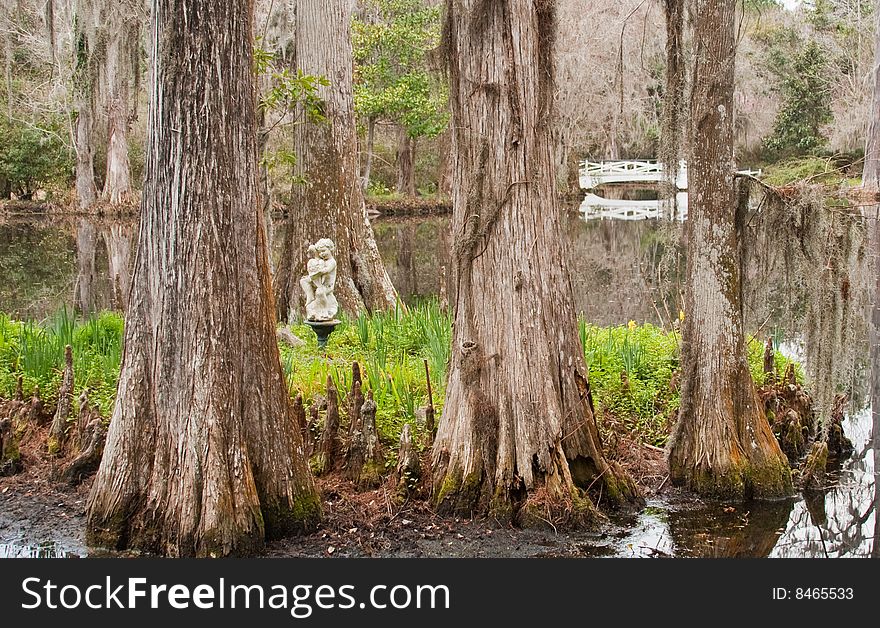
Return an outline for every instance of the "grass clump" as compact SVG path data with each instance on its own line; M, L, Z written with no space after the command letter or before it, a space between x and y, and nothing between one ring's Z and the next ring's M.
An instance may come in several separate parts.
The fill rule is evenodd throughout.
M859 177L850 176L846 165L842 166L832 157L805 156L787 160L766 166L762 171L762 182L775 187L785 186L801 182L807 182L837 188L843 185L855 186L860 185L861 181Z
M51 404L56 403L64 366L64 351L67 344L72 347L74 359L74 393L77 397L83 389L88 389L90 401L99 405L102 415L109 415L112 411L121 360L123 320L118 313L106 312L86 320L79 319L66 309L41 322L28 321L14 321L0 312L0 396L10 398L15 394L18 376L23 376L23 392L28 396L37 388L42 399Z
M665 446L670 420L674 418L680 405L680 388L678 378L680 362L680 335L675 331L668 331L650 324L637 325L633 320L626 326L600 328L579 320L579 329L589 370L591 387L597 408L600 427L604 431L621 429L640 442L656 446ZM748 344L748 355L750 370L757 385L764 384L763 361L764 346L759 340L751 339ZM775 350L776 373L783 373L790 360ZM803 381L801 366L796 364L795 369L799 381Z

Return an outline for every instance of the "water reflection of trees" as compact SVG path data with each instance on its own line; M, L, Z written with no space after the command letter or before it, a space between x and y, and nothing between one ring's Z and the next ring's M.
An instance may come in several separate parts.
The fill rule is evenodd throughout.
M40 318L60 308L63 304L72 302L72 288L76 273L73 232L56 229L46 229L39 225L11 221L7 218L0 219L0 301L3 311L20 318Z
M4 280L0 283L0 295L5 312L20 318L37 319L46 317L65 307L87 313L102 309L122 309L129 284L136 223L133 217L122 219L42 215L38 217L5 217L0 225L0 271Z
M830 489L806 494L804 500L797 503L792 510L784 533L780 538L771 555L777 557L869 557L875 551L876 525L876 490L873 475L875 460L871 448L857 452Z
M569 270L577 309L593 322L600 325L623 324L630 320L668 323L677 318L680 299L678 279L683 262L679 242L681 225L649 221L622 224L609 221L584 222L575 214L570 214L568 236ZM441 280L451 281L450 268L451 243L450 222L447 216L377 219L373 224L379 249L393 283L405 300L438 294Z
M670 511L667 516L667 525L674 544L676 556L697 557L723 557L730 558L765 557L770 554L782 534L792 508L793 500L779 500L770 502L755 502L743 504L719 505Z

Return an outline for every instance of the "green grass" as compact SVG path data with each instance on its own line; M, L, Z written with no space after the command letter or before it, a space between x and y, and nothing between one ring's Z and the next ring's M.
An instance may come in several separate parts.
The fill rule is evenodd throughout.
M11 320L6 314L0 314L0 396L9 397L14 395L19 375L23 376L23 390L28 397L36 387L39 391L41 398L50 403L55 404L62 376L65 345L71 345L74 357L75 395L79 395L83 388L87 388L92 402L99 405L103 414L111 413L121 359L123 320L118 314L107 312L88 320L79 320L69 311L63 309L50 318L40 322Z
M673 381L673 375L679 367L680 355L680 335L649 324L637 325L632 322L626 326L602 328L593 326L581 320L579 324L579 331L590 373L591 388L599 414L599 423L617 423L640 441L657 446L663 446L667 440L669 419L677 412L680 402L680 391ZM749 343L748 359L752 376L758 385L763 384L763 343L753 339ZM775 357L777 372L782 373L790 361L776 350ZM800 365L796 365L798 380L804 381Z
M305 324L294 325L291 330L307 343L302 347L280 346L281 362L291 395L302 393L307 406L316 395L325 393L327 377L332 378L339 392L342 414L345 421L353 361L360 362L365 389L372 391L378 407L377 422L381 438L389 444L396 442L404 423L411 423L417 432L423 427L416 421L416 411L427 404L428 394L424 362L428 361L434 405L438 418L442 412L451 342L451 318L431 300L404 310L346 319L337 327L324 351L318 349L314 332ZM590 373L591 388L601 424L621 427L641 441L660 446L666 442L668 420L679 408L679 391L672 381L679 364L679 335L648 324L600 328L580 320L579 331ZM65 344L73 346L75 365L75 395L88 386L92 400L99 404L104 415L111 413L120 364L123 321L118 314L104 313L90 320L79 320L64 310L42 322L19 322L0 313L0 398L13 396L18 375L23 375L26 394L36 386L45 400L54 403L61 380ZM753 340L749 347L749 363L757 383L762 383L763 345ZM788 361L777 353L777 369L782 373Z
M333 377L339 391L342 408L346 405L351 386L351 365L355 360L360 364L365 390L372 390L377 406L377 426L383 439L390 442L396 441L404 423L410 422L417 431L420 427L416 422L416 410L428 403L428 392L424 362L428 360L435 411L442 410L446 370L451 344L451 318L434 302L426 302L404 310L373 315L362 313L355 319L344 319L331 336L325 353L319 351L314 334L306 324L294 325L291 330L308 344L302 348L281 347L282 359L291 394L302 393L307 402L317 394L323 394L327 375Z
M837 188L844 184L851 186L860 185L861 179L848 177L845 168L841 168L836 165L833 159L813 156L806 156L787 160L769 165L762 169L762 181L773 186L780 186L792 184L804 181L811 183L824 185Z

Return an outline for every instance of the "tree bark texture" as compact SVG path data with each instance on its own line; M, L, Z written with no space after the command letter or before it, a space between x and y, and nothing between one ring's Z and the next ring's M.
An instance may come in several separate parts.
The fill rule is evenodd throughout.
M305 183L294 187L292 206L293 219L284 244L283 261L276 275L279 316L293 319L303 310L305 299L298 281L305 272L308 246L321 238L331 238L335 243L338 276L335 293L341 308L350 313L365 308L372 310L393 309L396 304L395 291L381 260L366 210L360 177L353 103L352 71L353 67L350 31L352 1L297 0L296 53L297 67L307 74L326 76L330 85L319 89L326 123L303 122L295 128L295 152L297 156L297 174L305 178Z
M49 431L49 448L51 454L60 454L65 443L67 432L67 422L72 410L73 402L74 375L72 349L68 344L65 348L65 366L63 371L62 382L58 394L58 400L55 414Z
M624 500L634 492L625 474L603 457L589 392L588 373L578 335L557 199L548 120L552 120L554 3L531 0L506 0L490 3L474 0L448 0L446 29L450 73L454 162L453 207L455 311L452 356L444 409L433 450L434 494L440 510L468 515L487 513L501 521L529 523L533 504L555 519L565 511L573 524L592 520L596 509L576 488L592 487L605 503Z
M684 129L685 113L685 99L686 67L684 51L684 27L685 5L684 0L664 0L667 39L666 40L666 86L662 124L662 146L660 151L665 170L668 185L674 186L679 167L679 160L683 157L682 148L683 138L686 134Z
M174 556L212 556L250 553L261 548L264 539L310 528L320 516L320 501L303 453L302 437L294 420L277 349L264 224L257 197L257 149L253 67L252 6L250 0L154 0L151 30L151 79L148 150L137 254L125 331L123 362L104 455L87 504L87 539L91 545L115 548L137 548Z
M416 197L415 172L415 149L416 143L415 139L411 137L405 128L401 126L398 130L397 169L397 192L411 198Z
M880 469L880 205L874 205L863 210L865 216L874 218L871 230L871 242L870 249L874 257L874 298L871 304L871 325L869 329L871 370L871 422L872 445L874 452L874 504L875 508L874 519L874 544L872 548L872 557L880 559L880 484L877 480L877 469Z
M789 467L765 417L748 366L743 328L740 241L736 219L737 198L734 181L733 144L734 117L733 104L736 18L734 0L700 0L695 15L696 60L691 100L690 211L687 223L689 248L683 332L681 409L668 446L671 480L704 495L729 498L744 497L779 497L792 492Z
M97 199L97 190L94 173L94 124L96 97L96 75L92 48L94 43L93 38L89 36L94 24L93 0L74 0L74 49L73 72L73 109L76 115L73 131L73 140L76 158L76 190L79 211L88 211Z
M874 258L875 277L869 333L870 347L870 356L872 420L873 450L875 474L880 465L880 204L863 208L863 215L870 219L870 250ZM880 8L875 8L875 54L873 74L873 91L867 137L863 175L863 187L876 191L880 182ZM880 558L880 484L875 477L875 534L872 550L872 557Z

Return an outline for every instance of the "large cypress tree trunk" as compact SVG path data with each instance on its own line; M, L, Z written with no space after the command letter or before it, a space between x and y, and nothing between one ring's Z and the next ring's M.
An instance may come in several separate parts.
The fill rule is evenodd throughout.
M296 127L295 152L297 156L297 174L305 178L305 183L295 187L292 208L293 217L284 246L283 260L276 275L279 316L290 317L302 310L305 301L298 280L305 272L308 245L326 236L335 242L338 276L335 293L342 308L350 313L365 307L372 310L393 308L397 302L394 289L381 260L367 215L359 173L359 164L353 105L352 78L353 64L350 31L352 2L345 0L297 0L296 35L296 61L298 68L307 74L327 77L331 85L318 89L327 123L304 122Z
M875 11L875 55L872 80L873 84L872 99L868 125L868 129L863 170L863 187L876 191L880 180L880 6Z
M635 493L625 475L603 457L593 411L586 366L578 336L558 204L548 121L552 117L554 3L534 0L448 0L446 32L451 91L454 166L453 208L455 308L453 346L444 411L434 446L434 490L439 509L468 515L487 513L501 521L525 523L551 518L559 522L582 523L592 519L596 509L577 487L592 487L605 503L623 500Z
M870 396L872 412L872 444L875 475L874 500L874 537L871 557L880 559L880 482L876 471L880 468L880 220L880 205L874 205L866 209L866 215L875 218L871 230L871 249L874 256L874 285L869 332L870 386ZM875 171L874 180L876 182L880 173ZM880 159L874 163L880 168ZM878 59L880 59L880 48L878 48ZM879 103L875 100L875 111ZM880 31L878 31L878 41L880 41ZM875 90L875 99L879 95Z
M869 218L870 230L870 250L874 256L875 282L873 293L869 333L870 349L870 358L873 449L875 474L880 466L880 205L872 205L863 208L863 215ZM875 53L873 79L873 88L863 171L863 188L876 193L880 184L880 7L875 12ZM872 557L880 558L880 485L875 476L875 536L872 548Z
M690 212L687 223L688 259L683 336L681 411L668 446L671 480L705 495L724 497L778 497L792 492L788 463L770 429L748 368L744 336L740 276L740 240L737 229L733 153L733 104L735 45L735 0L700 0L695 12L696 61L691 100Z
M137 258L125 331L125 346L116 402L103 458L88 501L87 538L92 546L141 548L174 556L246 554L259 548L265 539L310 527L320 515L320 502L307 465L283 376L277 349L263 216L257 205L257 151L253 73L252 6L251 0L154 0L148 149Z

